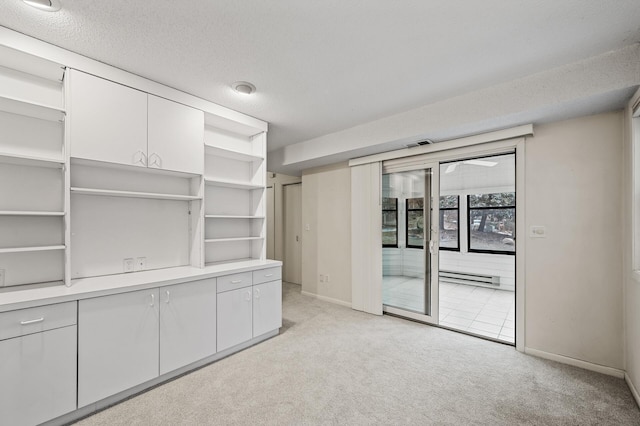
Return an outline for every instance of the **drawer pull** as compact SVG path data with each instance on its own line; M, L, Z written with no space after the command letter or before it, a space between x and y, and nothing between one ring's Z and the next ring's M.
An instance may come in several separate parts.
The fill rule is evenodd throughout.
M234 284L238 284L242 282L241 278L240 280L232 280L231 283Z
M27 325L37 323L44 321L44 317L40 317L42 318L34 319L35 320L21 321L20 324L23 325Z
M272 274L266 274L263 276L267 277L271 277L274 275Z

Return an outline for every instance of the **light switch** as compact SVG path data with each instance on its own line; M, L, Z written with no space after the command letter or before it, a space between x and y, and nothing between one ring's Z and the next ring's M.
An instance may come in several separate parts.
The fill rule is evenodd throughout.
M306 224L305 226L305 230L308 231L310 231L310 224Z
M530 237L533 238L545 238L546 236L546 228L543 226L531 226L530 229Z

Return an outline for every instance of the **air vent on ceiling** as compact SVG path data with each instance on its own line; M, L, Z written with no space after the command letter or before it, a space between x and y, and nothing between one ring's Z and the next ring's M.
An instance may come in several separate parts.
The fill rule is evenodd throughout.
M434 143L434 141L430 139L425 139L425 140L418 142L411 143L407 144L404 145L408 148L410 148L425 145L429 145Z

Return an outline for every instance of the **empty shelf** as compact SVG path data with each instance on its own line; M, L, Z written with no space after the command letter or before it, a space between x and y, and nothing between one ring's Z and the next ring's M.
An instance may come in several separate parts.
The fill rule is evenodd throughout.
M64 216L65 214L64 212L54 211L0 211L0 216Z
M44 157L40 157L22 154L12 153L0 152L0 162L3 163L21 165L41 167L61 168L65 162L62 158Z
M223 238L205 239L205 243L230 242L237 241L245 241L260 240L264 238L262 237L235 237L233 238Z
M262 185L258 185L248 182L229 180L214 178L205 178L205 183L211 185L225 187L241 189L262 189L265 187Z
M235 160L251 162L249 161L262 161L264 158L260 155L250 154L232 150L205 144L205 152L208 154L231 159Z
M195 196L179 195L175 194L153 193L129 191L99 189L75 187L71 187L71 192L76 194L119 197L139 198L168 200L187 201L200 200L202 197Z
M65 110L56 106L42 104L8 97L0 97L0 111L3 111L15 114L51 121L64 121Z
M236 215L205 215L205 218L216 219L264 219L265 217L266 216Z
M8 248L4 248L0 249L0 254L9 253L32 252L45 251L62 250L66 249L64 245L56 245L54 246L38 246L28 247Z

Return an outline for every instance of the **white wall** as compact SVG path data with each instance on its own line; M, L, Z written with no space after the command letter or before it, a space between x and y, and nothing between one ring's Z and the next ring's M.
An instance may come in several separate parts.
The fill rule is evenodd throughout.
M640 224L638 217L640 205L640 184L633 185L635 168L635 180L640 183L640 133L633 136L631 126L631 111L629 107L625 112L625 133L623 153L624 163L624 201L623 205L624 231L624 275L625 281L624 285L625 345L625 368L628 381L635 392L636 401L640 404L640 365L640 273L634 271L639 265L634 263L632 258L634 254L633 241L633 230L632 223L634 215L634 197L636 201L635 217L638 225ZM634 100L640 99L640 89L629 104L633 105ZM636 258L640 257L640 246L635 246Z
M337 165L306 171L302 177L302 224L303 228L302 249L302 291L347 303L351 302L351 182L350 168L345 162ZM329 276L329 282L320 282L320 274Z
M622 146L623 116L621 112L613 112L535 127L535 136L526 141L526 217L527 231L533 225L546 226L546 238L528 238L526 246L526 347L618 369L623 369L622 266L621 222Z
M526 217L527 229L532 225L546 225L547 238L527 238L525 257L526 269L526 347L618 369L623 369L622 221L620 209L622 205L622 171L623 113L613 112L553 123L535 127L535 136L526 141ZM310 223L311 231L303 231L303 290L347 301L350 296L350 273L347 269L350 256L349 173L344 164L309 172L303 174L303 224ZM634 287L627 294L626 298L635 297L631 311L627 313L627 320L632 319L634 324L627 331L627 357L638 357L640 350L639 310L640 285L633 283ZM318 274L340 272L340 282L318 283ZM640 364L626 361L636 378L640 373Z

